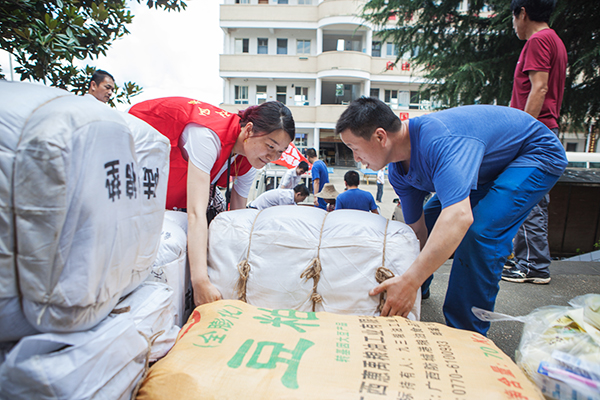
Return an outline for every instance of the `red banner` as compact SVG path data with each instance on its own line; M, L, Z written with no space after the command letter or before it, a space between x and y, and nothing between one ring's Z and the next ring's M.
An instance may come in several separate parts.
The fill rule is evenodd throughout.
M275 164L284 166L289 169L294 168L302 161L306 161L309 165L309 169L311 165L308 161L300 152L293 143L290 143L286 150L279 159L273 162Z

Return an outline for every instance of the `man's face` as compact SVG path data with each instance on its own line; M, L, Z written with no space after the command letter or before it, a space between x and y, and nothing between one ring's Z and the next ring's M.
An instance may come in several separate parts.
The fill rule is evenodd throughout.
M513 19L512 17L513 27L515 32L517 36L520 40L526 40L525 33L525 26L524 19L525 13L522 9L518 16L516 16L513 12Z
M354 135L348 128L340 133L340 138L352 151L356 161L365 164L366 168L369 168L375 171L383 168L386 164L385 162L383 149L380 144L375 138L375 135L372 135L369 141L361 137Z
M306 198L307 196L302 194L301 192L294 192L294 199L295 203L299 203L303 202Z
M109 77L105 77L105 79L98 85L93 81L91 82L90 87L90 93L100 101L105 103L109 101L113 93L115 85L113 80Z
M307 171L299 167L297 167L296 170L296 174L299 176L303 175L303 174Z

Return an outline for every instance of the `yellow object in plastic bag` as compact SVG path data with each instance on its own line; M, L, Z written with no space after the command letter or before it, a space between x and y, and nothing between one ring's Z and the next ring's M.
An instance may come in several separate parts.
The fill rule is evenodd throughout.
M139 400L162 399L262 399L361 399L365 400L470 399L482 400L507 399L541 400L543 396L515 364L487 338L473 332L456 330L436 323L417 322L399 317L356 316L258 308L239 301L225 300L197 307L183 328L173 349L150 369L138 395Z

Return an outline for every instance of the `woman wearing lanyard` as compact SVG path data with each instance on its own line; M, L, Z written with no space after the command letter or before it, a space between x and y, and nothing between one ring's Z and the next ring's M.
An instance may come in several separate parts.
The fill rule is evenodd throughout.
M195 306L221 299L222 295L210 282L207 270L207 208L216 191L213 186L229 187L229 176L235 177L230 202L232 210L245 208L247 196L256 174L256 170L279 158L294 138L295 130L293 118L288 108L280 102L267 102L233 114L204 102L182 97L169 97L141 102L132 107L128 112L145 121L171 140L170 165L166 209L188 209L188 253Z

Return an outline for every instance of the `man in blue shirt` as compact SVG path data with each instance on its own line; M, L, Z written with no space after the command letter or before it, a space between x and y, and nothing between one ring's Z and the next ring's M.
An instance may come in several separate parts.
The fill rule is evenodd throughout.
M313 185L314 203L315 207L318 207L325 210L327 209L327 203L322 199L315 196L321 191L326 183L329 183L329 179L327 167L324 161L318 159L317 154L314 148L310 148L306 150L306 156L309 162L312 164L311 175Z
M354 153L355 160L376 171L389 163L388 177L400 199L405 222L414 230L421 244L421 253L404 274L387 280L369 292L373 296L387 290L387 298L381 314L407 316L415 301L418 289L454 252L454 259L443 309L447 325L474 331L486 335L490 324L479 320L471 313L471 306L493 311L506 255L510 253L512 238L530 211L553 186L567 165L566 155L558 138L543 124L525 112L507 107L481 105L459 107L426 115L402 122L386 104L376 99L363 97L352 103L337 121L336 130L342 140ZM436 193L424 206L423 201L430 192Z
M344 176L344 180L347 190L337 196L335 210L344 209L352 209L361 210L378 214L378 212L373 195L369 192L359 189L358 188L360 180L359 175L356 171L346 171Z

